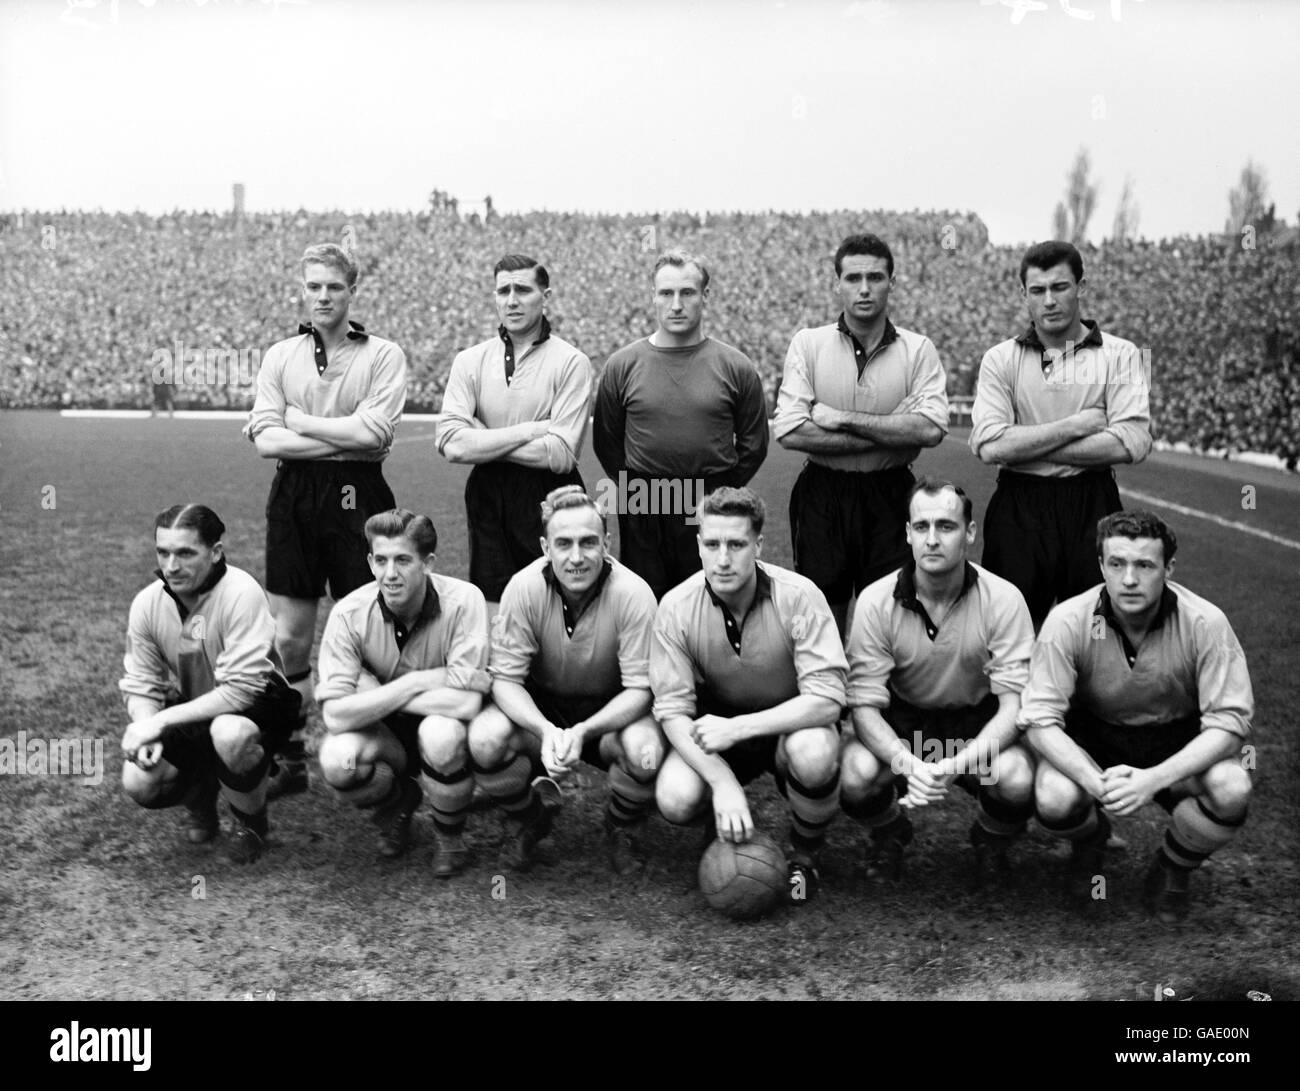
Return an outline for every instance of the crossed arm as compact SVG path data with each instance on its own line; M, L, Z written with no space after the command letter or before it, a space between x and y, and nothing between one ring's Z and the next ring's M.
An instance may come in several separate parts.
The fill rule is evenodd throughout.
M332 734L344 733L374 724L394 712L405 712L419 716L442 715L466 721L478 713L482 703L481 694L447 686L447 668L439 667L408 672L387 683L380 684L365 672L360 676L356 693L327 699L322 704L322 717L327 731Z

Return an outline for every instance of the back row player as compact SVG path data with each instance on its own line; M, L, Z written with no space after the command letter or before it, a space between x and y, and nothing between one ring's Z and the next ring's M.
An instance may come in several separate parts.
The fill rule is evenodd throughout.
M279 460L267 502L266 587L275 624L276 646L289 682L303 697L300 727L282 752L279 772L272 778L270 797L305 790L307 786L303 731L312 694L310 655L315 634L318 605L327 588L336 602L371 579L364 526L370 515L393 508L396 501L382 473L406 399L407 366L404 352L394 343L370 334L348 314L357 292L358 268L351 256L337 245L309 246L301 259L304 299L311 312L311 323L300 324L297 336L273 344L260 364L256 399L244 432L262 457Z

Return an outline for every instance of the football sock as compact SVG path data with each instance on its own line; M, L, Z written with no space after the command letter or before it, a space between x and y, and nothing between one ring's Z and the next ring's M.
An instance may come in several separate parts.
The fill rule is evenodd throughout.
M1088 803L1083 810L1072 812L1056 822L1050 822L1038 814L1039 824L1048 832L1057 837L1074 842L1085 841L1097 834L1101 826L1100 815L1096 804Z
M336 792L341 799L359 808L368 809L386 806L397 801L401 794L401 780L387 762L377 761L368 767L358 767L352 780L345 786L334 786Z
M230 810L232 815L238 823L252 830L261 837L265 838L268 831L268 825L267 812L265 806L253 813L242 810L231 803Z
M531 785L532 762L529 755L521 752L514 757L494 766L486 768L473 764L473 773L479 784L506 813L510 819L527 823L533 821L541 811L541 802Z
M653 770L648 782L637 780L619 764L615 763L610 769L608 774L610 793L607 809L608 820L614 825L627 826L635 824L643 820L654 796Z
M828 828L839 809L839 791L840 779L839 770L835 769L826 783L813 787L806 786L789 773L786 777L787 796L790 804L792 819L790 838L794 847L812 851L819 849L825 839Z
M460 834L464 829L473 792L474 780L468 764L457 770L447 773L441 772L424 763L423 770L431 782L430 798L435 828L441 835L452 836Z
M1200 866L1208 856L1228 843L1247 819L1244 813L1237 819L1225 819L1210 811L1201 798L1191 797L1179 802L1172 812L1172 822L1166 833L1160 852L1164 863L1170 867L1189 870Z
M852 801L841 794L841 809L850 817L872 830L888 826L900 817L901 811L897 803L897 789L892 781L886 785L885 789L858 801Z
M1018 835L1025 830L1029 818L1033 812L1032 799L1021 803L1012 803L1001 800L994 796L987 786L981 786L978 792L978 809L977 820L981 828L992 836L1010 838Z

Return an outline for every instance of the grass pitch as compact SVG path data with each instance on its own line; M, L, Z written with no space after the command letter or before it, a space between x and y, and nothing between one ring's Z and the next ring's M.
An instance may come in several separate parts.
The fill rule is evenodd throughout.
M1256 988L1278 999L1300 999L1300 968L1295 946L1297 735L1300 551L1242 530L1165 509L1180 537L1177 578L1225 608L1249 656L1256 697L1256 792L1243 834L1196 876L1191 920L1175 931L1154 926L1139 907L1141 877L1165 822L1154 806L1119 826L1131 848L1114 859L1105 909L1095 921L1062 903L1057 884L1064 849L1035 828L1017 849L1015 886L980 898L966 892L967 834L974 806L963 797L922 813L901 883L868 882L860 873L861 832L841 817L830 836L818 901L742 926L710 912L695 888L698 834L651 820L649 869L637 880L619 880L606 869L600 836L603 778L583 766L542 864L528 875L501 874L495 863L503 826L494 813L470 819L477 863L451 883L431 878L428 818L417 818L415 849L396 864L375 859L372 826L314 782L311 793L272 805L273 849L249 870L226 867L209 848L182 846L175 813L144 812L121 793L118 741L126 719L117 692L127 606L153 570L150 530L155 512L182 500L207 502L225 519L230 560L262 577L263 508L272 470L239 435L238 422L75 420L36 412L0 414L0 735L103 740L105 777L94 787L65 776L0 775L5 851L0 856L0 999L341 998L1150 998L1161 983L1183 998L1238 998ZM1293 478L1247 466L1160 455L1120 474L1123 486L1295 542L1300 540L1300 487ZM462 496L465 468L446 465L433 451L431 423L406 422L386 470L400 504L431 515L440 533L438 567L463 578L467 557ZM754 484L771 504L765 559L790 563L786 500L802 460L775 446ZM915 469L963 482L982 516L995 475L970 455L961 432L922 456ZM757 786L757 821L780 837L786 822L783 804L766 780ZM582 466L589 485L601 475L589 454Z

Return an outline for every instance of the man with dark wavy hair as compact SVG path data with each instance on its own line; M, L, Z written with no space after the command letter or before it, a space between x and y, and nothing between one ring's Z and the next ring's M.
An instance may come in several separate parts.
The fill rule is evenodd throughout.
M1017 723L1041 758L1035 788L1037 810L1044 828L1073 844L1069 886L1075 897L1104 898L1104 854L1112 816L1129 816L1154 801L1172 816L1162 844L1146 875L1145 894L1149 908L1166 924L1188 915L1190 874L1212 854L1228 844L1245 821L1252 782L1240 756L1251 731L1253 695L1244 652L1222 610L1171 580L1177 543L1173 531L1153 512L1137 510L1112 514L1098 522L1095 541L1104 584L1065 600L1048 615L1034 648Z
M588 356L553 333L546 313L552 294L548 270L531 256L512 254L502 257L493 268L495 304L499 321L496 336L457 354L448 376L436 438L437 451L451 462L473 464L464 492L470 549L469 578L495 606L511 576L540 555L540 504L554 487L582 483L577 467L589 422L592 371Z
M234 822L226 851L229 861L248 864L262 855L268 832L266 797L273 752L282 748L297 724L301 698L287 683L275 644L275 626L264 591L250 574L226 563L222 538L226 529L217 514L202 504L184 504L166 509L155 520L156 581L138 593L131 606L121 688L131 721L123 736L123 788L139 804L151 809L183 804L187 811L186 834L190 844L207 843L218 834L217 794L224 787Z
M1036 629L1041 626L1051 606L1089 588L1096 580L1092 533L1099 519L1122 508L1113 466L1143 461L1151 447L1148 380L1137 345L1101 330L1098 322L1080 317L1087 284L1079 251L1068 242L1052 241L1032 246L1021 259L1019 277L1031 324L1022 333L991 348L982 360L972 412L971 450L984 462L1002 467L984 519L983 566L1015 584L1025 596Z
M906 521L907 498L915 479L910 468L924 448L939 445L949 425L945 373L935 346L928 337L892 324L889 303L894 281L894 259L888 244L873 233L846 237L834 254L834 288L842 309L836 323L798 331L789 346L772 429L782 446L809 456L790 494L789 509L795 570L813 580L827 598L843 635L851 599L874 581L897 569L909 555L900 529Z

